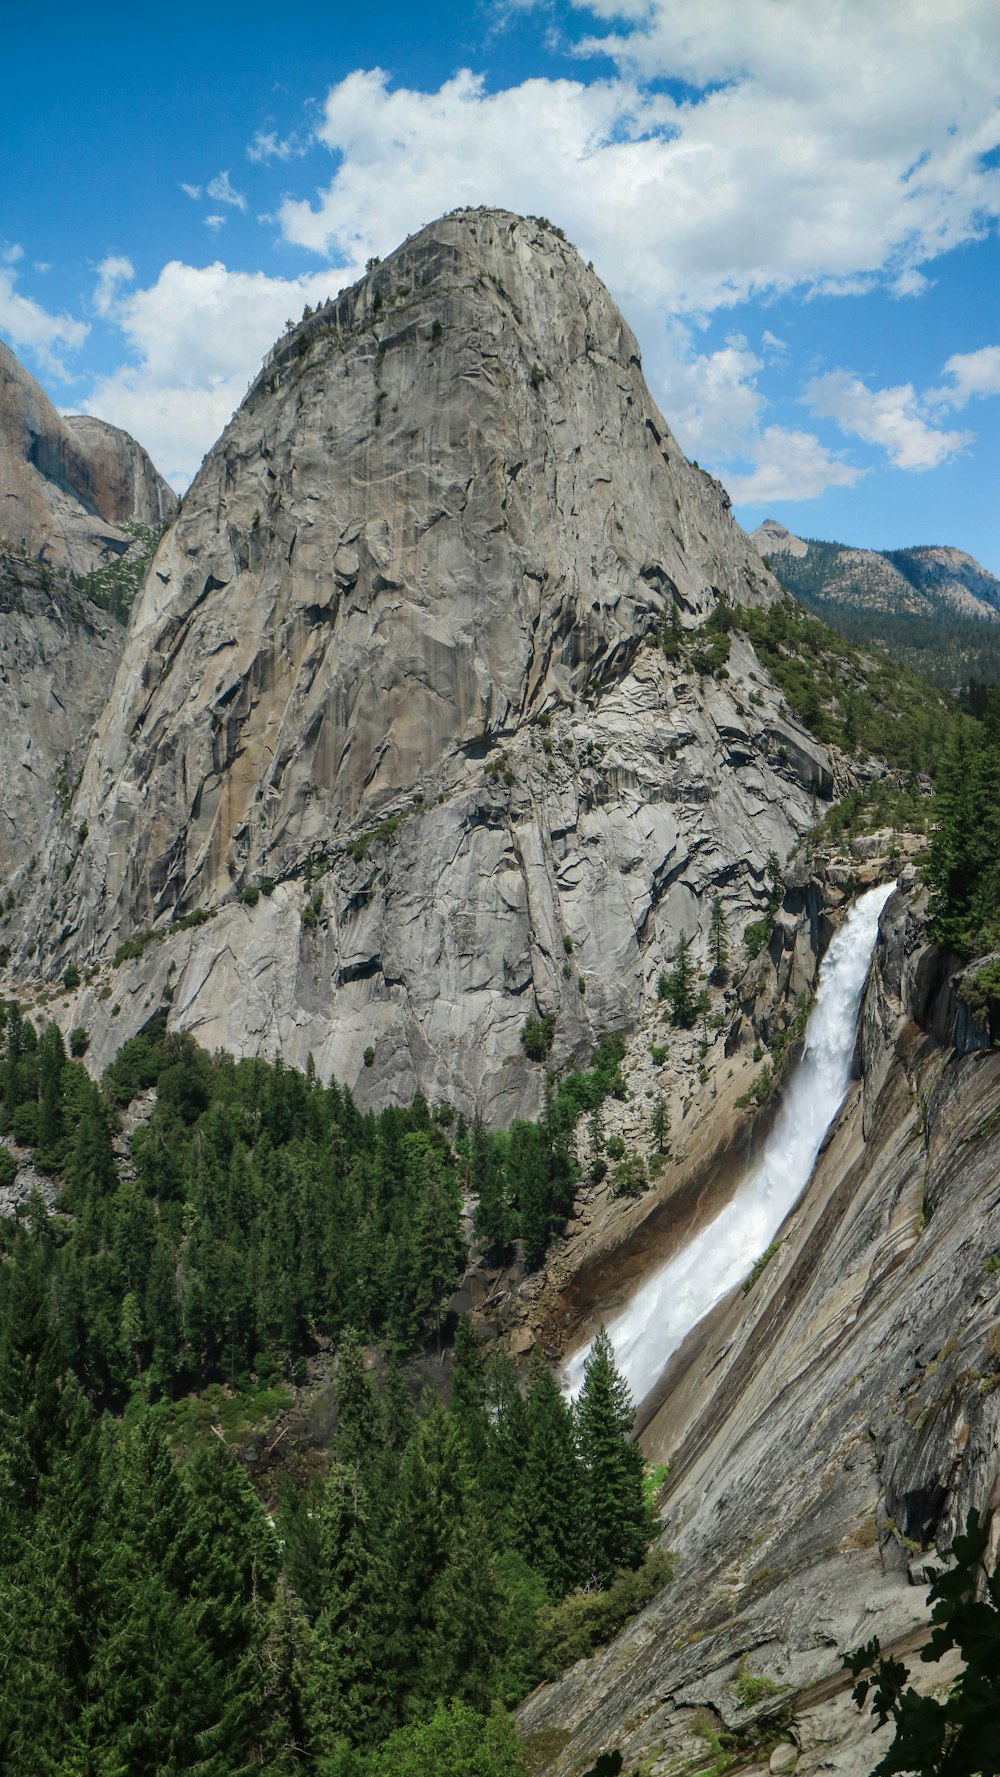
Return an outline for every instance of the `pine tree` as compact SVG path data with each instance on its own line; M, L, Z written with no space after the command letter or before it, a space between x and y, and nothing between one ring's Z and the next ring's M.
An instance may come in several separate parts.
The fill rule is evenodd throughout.
M486 1385L481 1348L470 1317L462 1314L457 1323L454 1342L451 1378L451 1413L460 1429L471 1472L478 1480L485 1469L489 1430L486 1408Z
M709 931L709 952L712 964L711 978L714 983L721 984L726 980L728 957L728 939L727 926L722 898L716 895L713 902Z
M524 1462L527 1437L526 1406L519 1387L515 1364L504 1350L491 1353L486 1369L486 1404L489 1428L484 1476L484 1495L487 1514L497 1546L508 1546L515 1540L514 1521L514 1503Z
M643 1458L637 1445L628 1439L634 1420L634 1410L627 1384L615 1365L611 1341L604 1327L597 1334L586 1366L577 1408L579 1445L585 1473L585 1506L589 1567L599 1583L606 1586L618 1568L639 1566L649 1539L650 1525L643 1495Z
M551 1598L555 1601L586 1577L585 1502L572 1414L538 1348L532 1354L524 1419L525 1440L523 1462L518 1480L515 1509L518 1532L517 1544L529 1562L544 1578Z
M672 959L673 965L667 980L666 998L671 1006L671 1023L682 1028L690 1029L695 1022L697 1014L697 1001L694 988L694 971L689 954L689 941L685 934L681 933Z
M668 1104L664 1095L659 1093L654 1104L651 1122L652 1135L656 1145L656 1152L661 1155L669 1154L669 1145L671 1124Z
M389 1618L385 1579L374 1544L366 1494L356 1467L336 1462L325 1481L318 1517L318 1559L322 1582L322 1603L306 1653L303 1706L314 1750L318 1755L339 1736L359 1745L373 1745L392 1725L387 1681L390 1659L388 1644Z
M513 1219L501 1144L486 1131L478 1117L471 1130L470 1184L477 1201L474 1220L476 1233L486 1254L500 1260L508 1248L512 1237Z

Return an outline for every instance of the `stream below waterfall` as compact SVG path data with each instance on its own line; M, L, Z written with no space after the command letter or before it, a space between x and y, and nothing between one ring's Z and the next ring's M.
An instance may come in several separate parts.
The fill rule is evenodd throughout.
M804 1049L759 1160L746 1174L728 1203L691 1241L643 1283L608 1328L618 1364L637 1402L646 1395L689 1332L731 1289L746 1278L756 1260L767 1248L806 1187L825 1136L844 1099L850 1079L861 998L878 931L879 915L894 885L882 885L860 897L833 938L821 967L815 1003L807 1026ZM568 1359L563 1374L569 1395L579 1392L590 1343Z

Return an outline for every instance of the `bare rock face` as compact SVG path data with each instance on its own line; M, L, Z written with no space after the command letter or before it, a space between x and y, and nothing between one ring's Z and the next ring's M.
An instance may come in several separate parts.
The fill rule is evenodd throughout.
M71 956L110 967L123 942L145 946L75 1007L98 1067L170 988L171 1019L211 1046L284 1055L350 1081L364 1103L407 1098L416 1086L497 1119L538 1105L543 1071L525 1061L517 1039L529 1013L556 1013L556 1059L586 1052L599 1031L631 1022L678 935L707 925L712 890L747 918L761 907L767 851L785 856L834 781L828 755L788 717L751 647L736 633L724 674L678 646L669 660L647 640L673 622L689 641L725 598L732 609L774 598L777 589L730 515L724 490L685 460L644 385L636 342L598 279L551 227L494 211L463 211L434 224L281 340L201 471L152 563L70 818L90 833L64 884L53 860L40 892L56 896L50 974Z
M787 1743L802 1776L866 1777L889 1743L855 1707L839 1656L877 1634L885 1648L905 1657L918 1690L949 1682L955 1669L913 1657L928 1636L927 1587L948 1564L947 1548L975 1505L989 1526L988 1566L1000 1545L1000 1364L996 1326L1000 1210L996 1190L1000 1096L1000 1054L958 1041L950 960L929 943L912 867L883 911L881 935L863 1006L859 1042L860 1082L849 1092L802 1200L781 1228L774 1255L748 1293L736 1289L694 1330L645 1404L641 1442L648 1456L671 1466L661 1497L664 1541L677 1555L675 1580L607 1648L530 1697L519 1711L522 1729L553 1750L543 1767L553 1777L568 1777L610 1746L655 1777L703 1767L712 1735L730 1734L742 1769L763 1775L773 1748Z
M0 341L0 539L13 555L36 559L83 576L129 546L130 538L123 528L129 521L158 526L176 510L176 497L157 472L146 452L126 433L102 421L81 416L63 419L13 353Z
M68 801L98 714L119 660L124 632L116 621L43 565L0 555L0 883L5 883L35 855L41 853L59 805Z

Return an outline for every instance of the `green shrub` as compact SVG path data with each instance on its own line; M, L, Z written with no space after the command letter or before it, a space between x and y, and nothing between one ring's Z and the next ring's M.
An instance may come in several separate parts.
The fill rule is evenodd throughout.
M76 965L71 962L64 972L63 977L63 985L69 992L79 986L81 979L80 971Z
M375 1060L375 1051L374 1047L369 1045L364 1052L363 1059L365 1068L371 1068Z
M83 1026L77 1026L72 1029L69 1036L69 1046L71 1056L78 1059L82 1058L88 1049L90 1041L89 1034Z
M554 1039L556 1020L555 1015L550 1013L541 1018L529 1017L521 1033L520 1041L529 1060L541 1062L546 1059L552 1047Z
M765 1676L752 1674L748 1669L745 1658L740 1661L737 1674L733 1684L741 1708L749 1708L766 1698L778 1695L784 1688Z
M767 943L772 928L773 922L769 916L753 922L746 926L743 936L744 947L750 960L754 960Z
M257 885L251 884L247 884L240 893L240 899L242 903L251 908L257 905L260 897L261 890Z
M627 1156L617 1165L613 1178L612 1195L617 1198L635 1199L642 1195L648 1187L649 1181L645 1163L641 1156L633 1154Z
M0 1145L0 1188L9 1188L14 1182L18 1170L17 1163L10 1151L4 1146Z
M782 1243L778 1241L770 1244L754 1263L751 1271L741 1286L743 1294L747 1295L755 1285L771 1260L779 1250Z
M322 908L322 890L317 890L303 908L301 912L301 924L307 928L312 928L317 926Z
M544 1608L538 1613L538 1643L543 1678L553 1680L575 1663L612 1639L626 1621L644 1607L673 1578L673 1563L667 1552L657 1549L649 1553L639 1569L619 1571L605 1591L571 1593L558 1604Z

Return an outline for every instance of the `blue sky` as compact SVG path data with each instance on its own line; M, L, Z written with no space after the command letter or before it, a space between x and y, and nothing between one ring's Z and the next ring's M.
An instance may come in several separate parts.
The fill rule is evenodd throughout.
M650 385L684 448L725 482L747 527L772 514L800 533L879 547L954 542L1000 574L1000 303L1000 7L988 0L645 0L409 6L262 6L235 9L23 8L5 21L3 114L0 118L0 332L63 410L93 411L133 431L179 488L186 484L287 318L356 277L364 262L455 203L487 201L553 217L606 280L640 338Z

